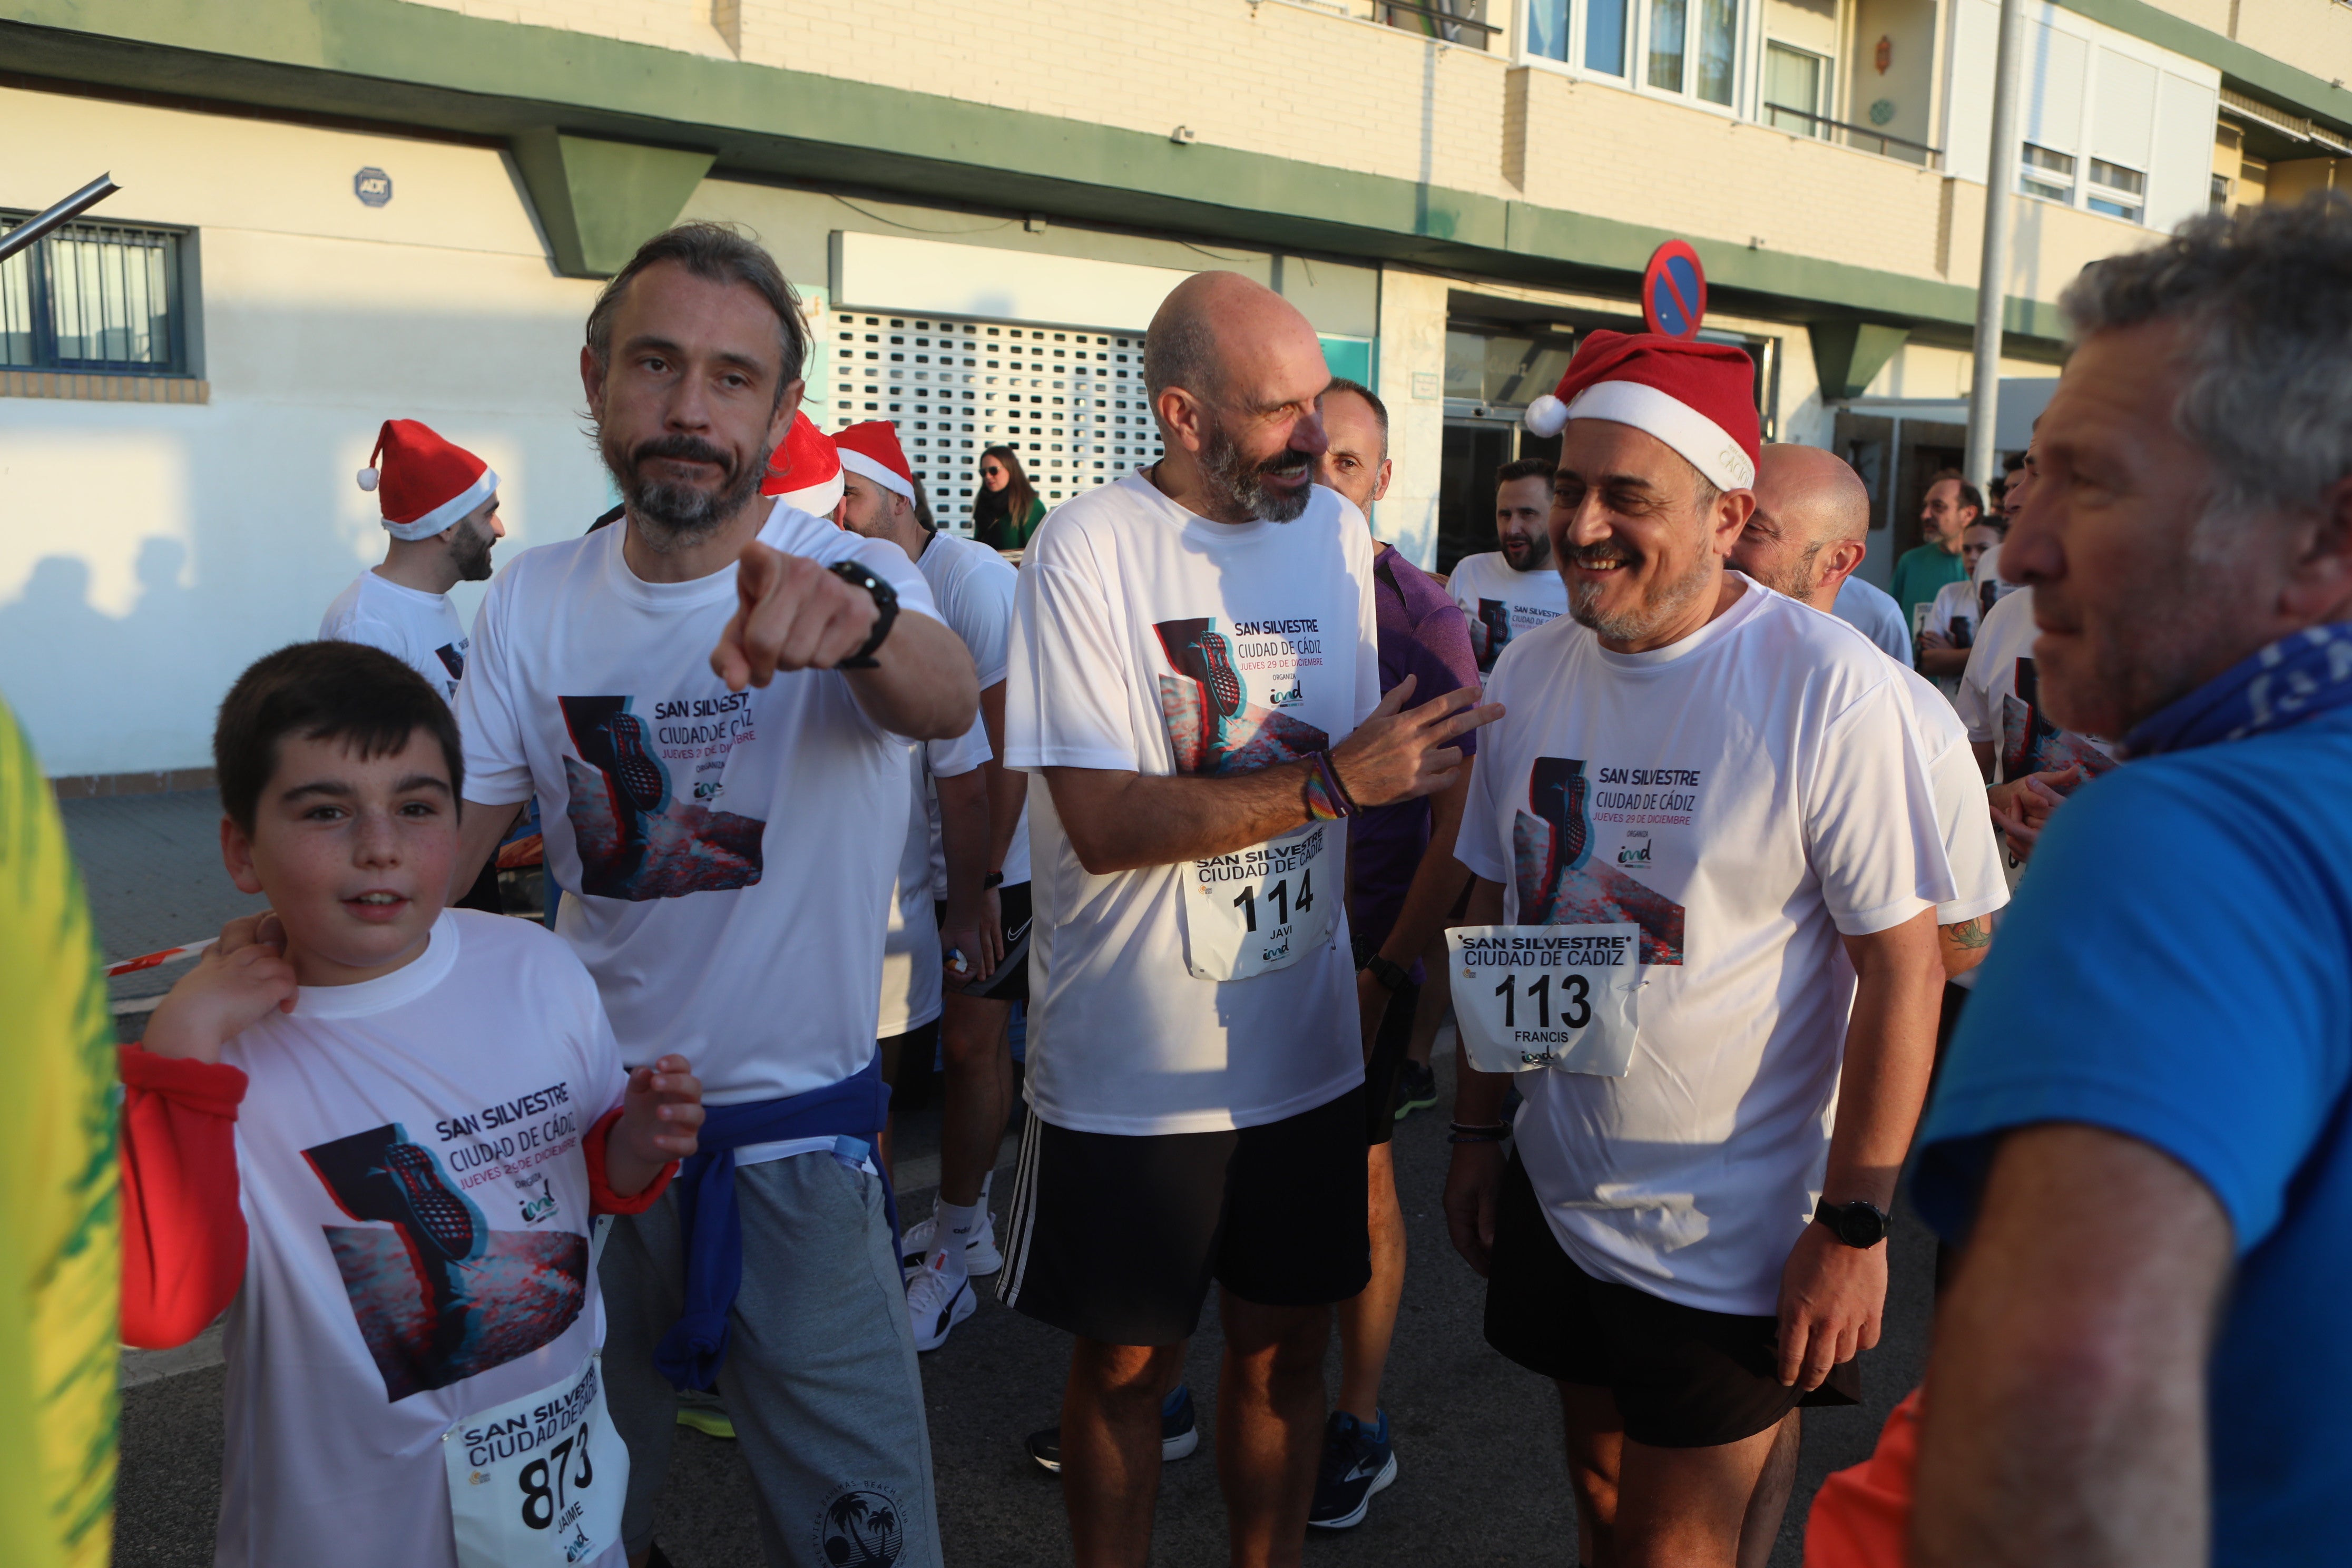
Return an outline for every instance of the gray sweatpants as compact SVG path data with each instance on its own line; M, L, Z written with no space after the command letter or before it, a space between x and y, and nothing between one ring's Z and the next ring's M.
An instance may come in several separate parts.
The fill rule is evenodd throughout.
M755 1164L736 1173L736 1193L743 1230L743 1269L719 1387L755 1484L765 1558L774 1568L858 1563L898 1568L938 1568L940 1553L919 1369L879 1181L820 1152ZM604 1359L610 1415L631 1456L624 1535L632 1556L646 1550L654 1534L654 1501L666 1477L675 1435L676 1390L653 1364L653 1350L682 1309L683 1245L676 1199L667 1194L643 1215L616 1217L599 1266L608 1323Z

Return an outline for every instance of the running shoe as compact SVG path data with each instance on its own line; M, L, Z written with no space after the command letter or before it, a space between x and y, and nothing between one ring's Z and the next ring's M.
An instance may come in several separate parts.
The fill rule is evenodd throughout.
M992 1215L983 1213L982 1225L966 1244L964 1257L966 1272L975 1278L999 1273L1004 1261L993 1235ZM901 1251L902 1268L908 1270L920 1268L936 1245L937 1223L935 1215L908 1227L902 1237Z
M716 1394L681 1388L677 1393L677 1424L717 1439L733 1441L737 1434L722 1400Z
M1402 1067L1394 1120L1401 1121L1415 1110L1432 1108L1436 1104L1436 1090L1433 1068L1408 1060Z
M1164 1462L1182 1459L1195 1452L1200 1441L1194 1405L1187 1384L1181 1383L1163 1403L1161 1412L1161 1455ZM1029 1454L1041 1468L1056 1475L1062 1470L1059 1426L1032 1433L1025 1441Z
M407 1210L407 1226L452 1262L471 1257L477 1239L472 1209L447 1184L431 1152L414 1142L393 1142L385 1148L384 1168Z
M928 1352L942 1346L953 1326L970 1317L976 1309L976 1297L968 1276L949 1276L940 1266L945 1255L940 1254L915 1272L908 1281L908 1309L918 1351Z
M1385 1410L1381 1410L1377 1429L1370 1428L1346 1411L1334 1411L1329 1417L1308 1524L1315 1527L1335 1530L1355 1527L1364 1520L1371 1496L1393 1483L1399 1468L1390 1438Z

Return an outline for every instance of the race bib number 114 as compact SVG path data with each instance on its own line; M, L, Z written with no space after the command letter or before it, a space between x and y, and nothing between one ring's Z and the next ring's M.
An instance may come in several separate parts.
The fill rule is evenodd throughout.
M1447 934L1453 1002L1472 1067L1486 1072L1517 1072L1545 1067L1608 1078L1624 1076L1635 1041L1640 991L1639 928L1632 923L1538 926L1502 925L1451 928Z
M1181 921L1189 971L1197 978L1213 981L1245 979L1286 967L1330 942L1344 887L1344 824L1318 823L1235 854L1193 862L1185 868Z

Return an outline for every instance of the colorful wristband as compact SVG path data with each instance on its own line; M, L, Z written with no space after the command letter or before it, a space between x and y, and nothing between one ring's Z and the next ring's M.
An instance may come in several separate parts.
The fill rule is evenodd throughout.
M1305 801L1311 819L1317 821L1334 821L1355 816L1360 809L1344 789L1326 751L1318 750L1306 758L1313 769L1305 784Z

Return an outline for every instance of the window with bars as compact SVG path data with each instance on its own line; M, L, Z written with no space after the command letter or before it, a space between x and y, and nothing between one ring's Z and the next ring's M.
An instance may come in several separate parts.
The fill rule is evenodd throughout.
M1161 449L1145 395L1142 366L1144 335L968 319L842 310L834 317L833 414L835 429L874 418L892 421L913 469L920 476L939 524L968 535L981 452L992 444L1013 447L1038 498L1050 507L1159 458Z
M181 264L184 236L177 231L112 224L78 223L67 226L0 265L0 368L89 374L172 376L189 374ZM0 234L26 220L27 213L0 213Z

